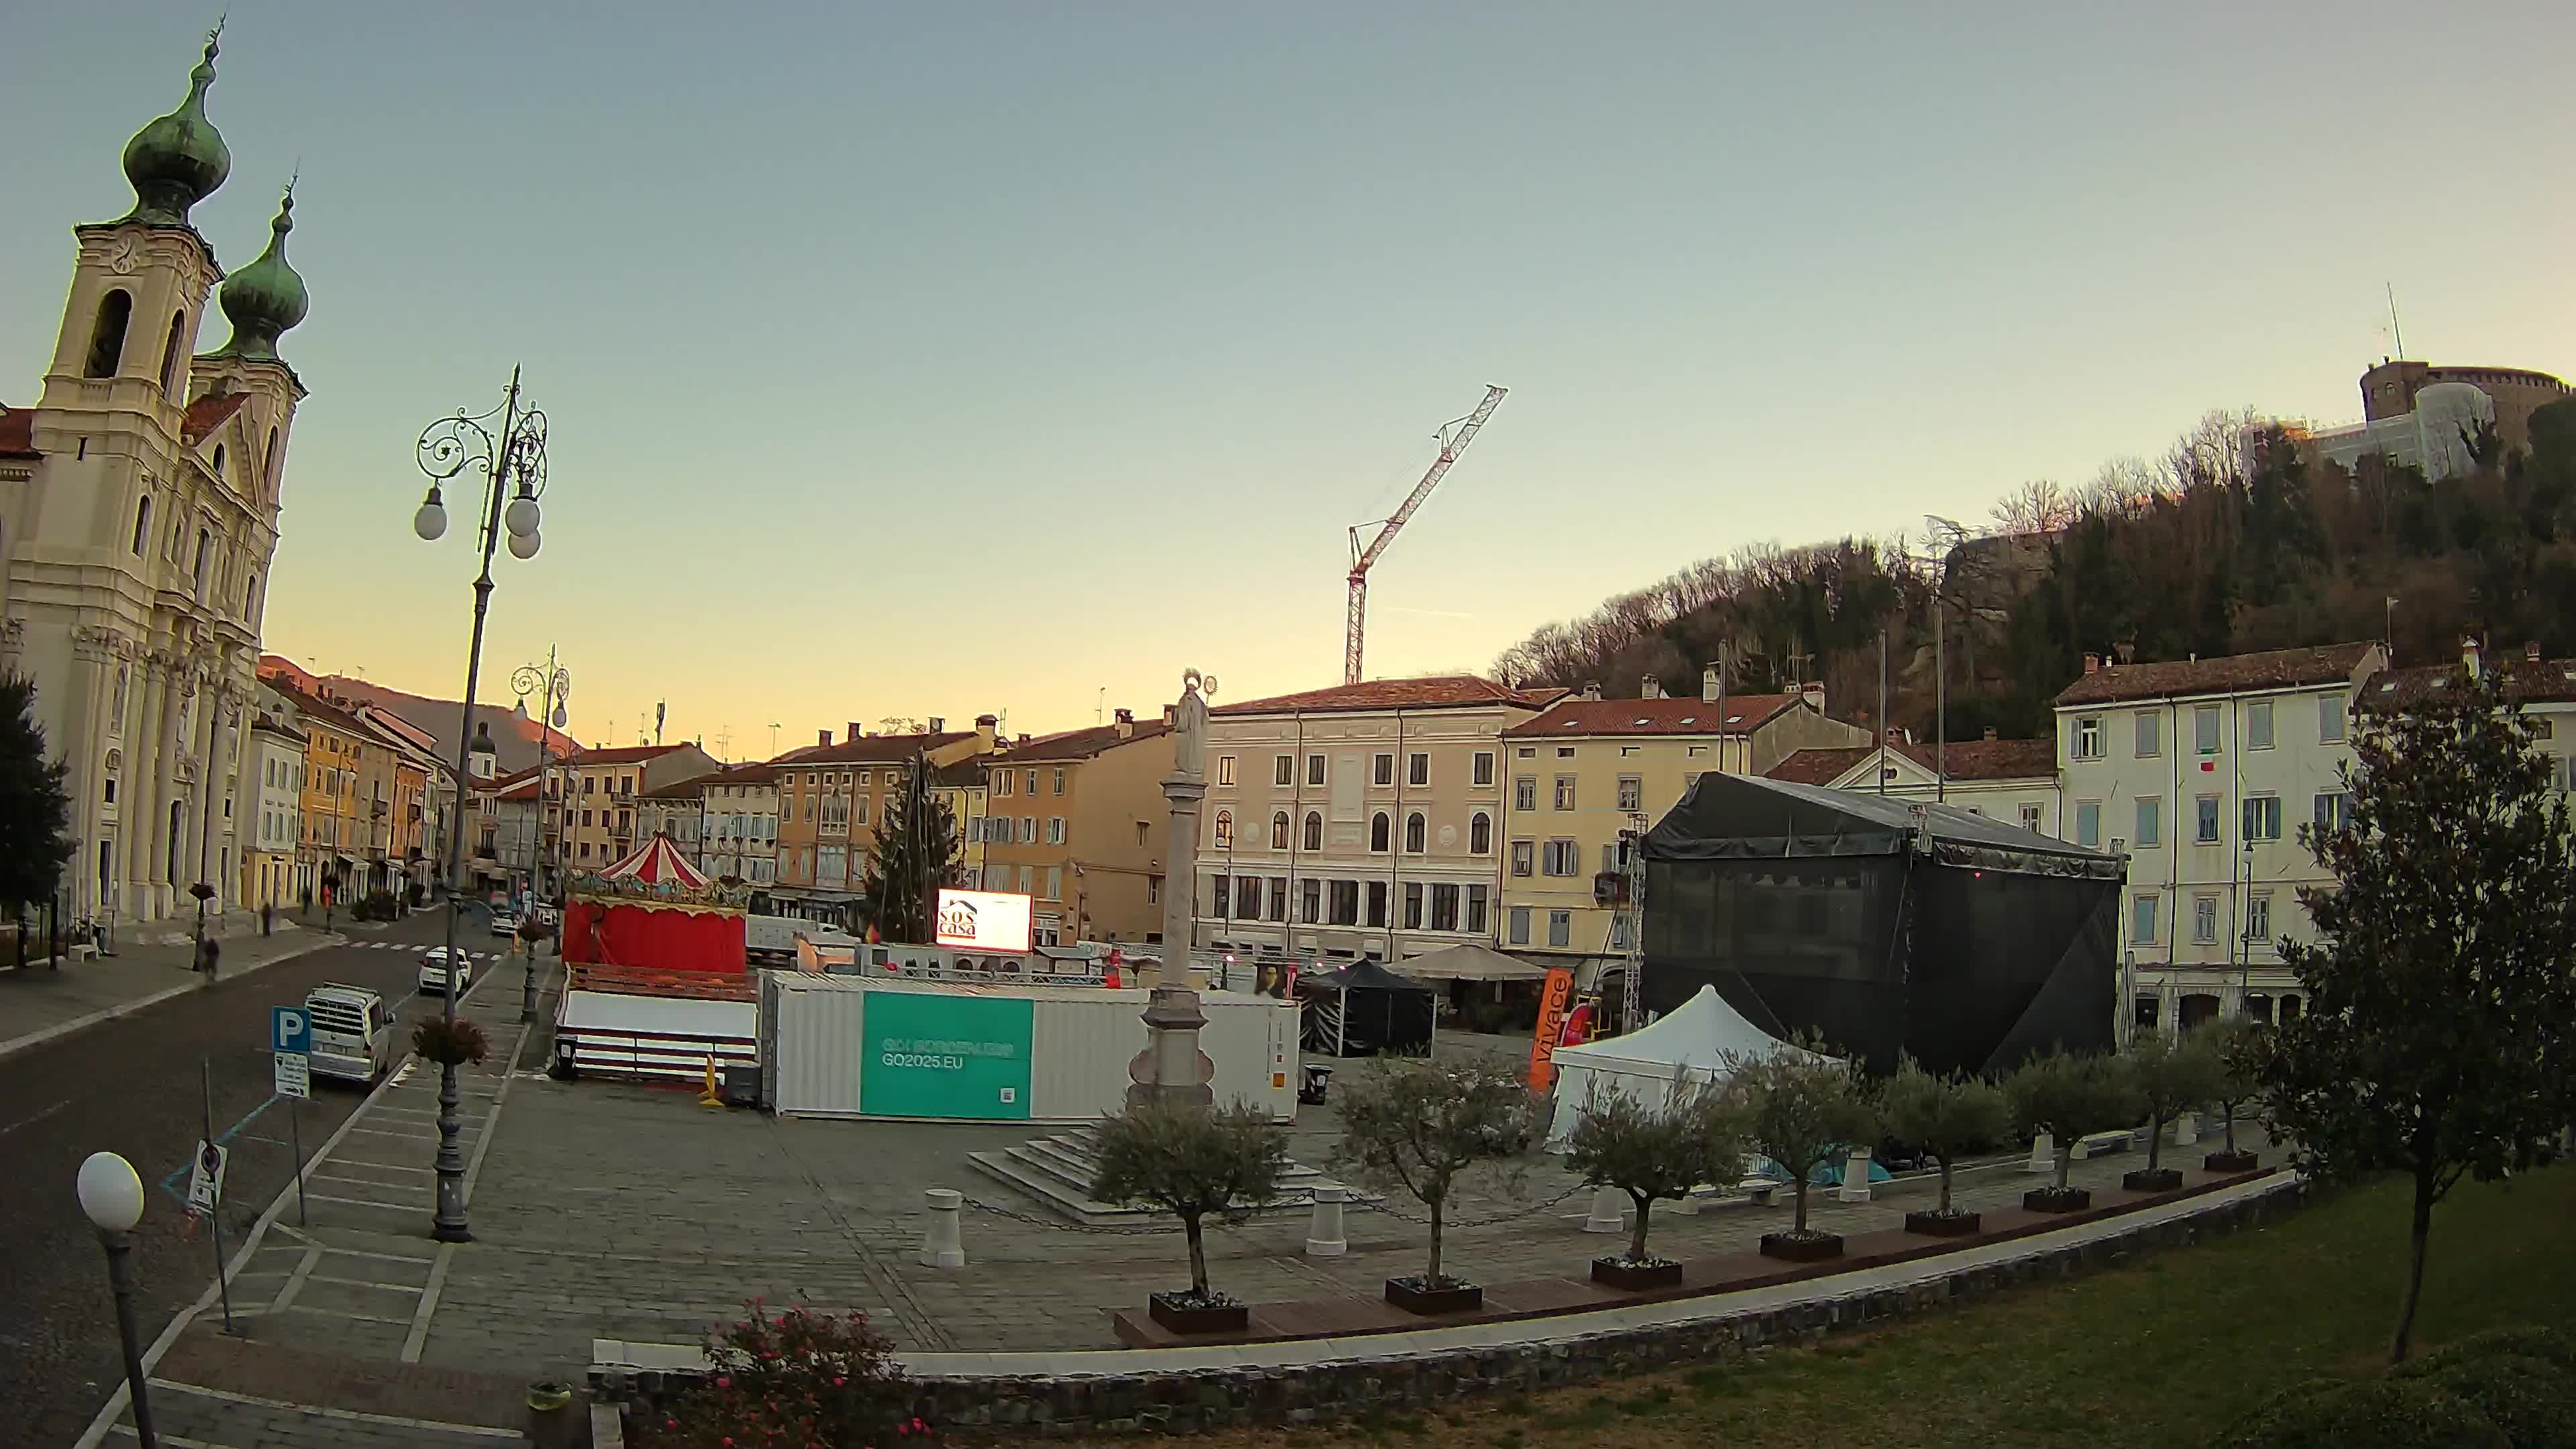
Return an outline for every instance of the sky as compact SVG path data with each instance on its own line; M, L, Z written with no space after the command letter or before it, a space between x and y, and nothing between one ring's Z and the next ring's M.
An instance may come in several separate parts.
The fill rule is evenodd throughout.
M1370 675L1479 670L1533 628L1742 545L1919 530L1927 512L1975 520L2026 479L2081 483L2113 456L2155 452L2212 407L2350 421L2360 371L2390 351L2388 289L2414 357L2576 372L2576 290L2566 285L2576 8L2564 4L1762 5L1327 3L360 5L233 0L209 110L232 150L231 179L194 216L228 266L253 259L288 174L300 173L291 253L313 307L281 348L311 390L291 439L265 642L308 667L450 698L464 682L475 559L459 491L440 544L413 539L418 434L440 416L495 406L514 365L550 423L542 553L498 560L480 695L506 698L512 668L560 651L580 739L630 744L667 700L666 737L753 759L854 721L1002 713L1012 734L1090 725L1102 709L1159 710L1190 666L1218 676L1218 703L1339 682L1350 527L1387 516L1489 382L1511 394L1371 576ZM14 135L0 241L0 401L33 403L58 330L77 224L124 214L123 143L177 103L216 5L27 3L0 51L0 134Z

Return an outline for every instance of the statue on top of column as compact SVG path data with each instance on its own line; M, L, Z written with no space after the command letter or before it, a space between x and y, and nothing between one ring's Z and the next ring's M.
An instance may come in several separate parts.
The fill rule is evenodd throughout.
M1217 681L1193 668L1184 672L1184 692L1176 707L1173 733L1176 773L1183 778L1198 779L1203 775L1208 713L1207 697L1215 692Z

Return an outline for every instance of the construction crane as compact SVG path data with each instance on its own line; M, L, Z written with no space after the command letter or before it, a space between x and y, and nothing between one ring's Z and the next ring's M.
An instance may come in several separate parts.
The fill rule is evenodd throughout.
M1363 549L1360 539L1362 525L1349 529L1352 563L1348 576L1348 611L1346 633L1345 684L1362 683L1367 580L1369 570L1455 462L1506 394L1507 388L1489 385L1483 400L1469 415L1444 425L1436 435L1439 442L1438 455L1416 486Z

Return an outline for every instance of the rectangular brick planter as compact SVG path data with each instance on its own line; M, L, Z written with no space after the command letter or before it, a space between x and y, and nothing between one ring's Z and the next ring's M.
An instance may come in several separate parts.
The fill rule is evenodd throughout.
M1981 1214L1955 1211L1947 1215L1932 1211L1908 1212L1905 1221L1905 1232L1940 1237L1973 1236L1981 1231Z
M1818 1234L1805 1238L1797 1238L1785 1233L1765 1233L1760 1238L1760 1252L1764 1256L1788 1262L1809 1263L1839 1258L1843 1251L1842 1238L1835 1234Z
M2215 1173L2253 1172L2259 1164L2258 1155L2250 1151L2239 1150L2235 1152L2220 1151L2206 1155L2203 1164L2204 1170Z
M2050 1213L2070 1213L2089 1210L2092 1200L2089 1190L2071 1187L2063 1190L2052 1188L2035 1189L2025 1193L2022 1206L2028 1211Z
M1434 1288L1417 1287L1412 1279L1390 1278L1384 1283L1384 1301L1407 1312L1425 1316L1476 1311L1482 1307L1484 1294L1481 1286L1460 1283Z
M2156 1193L2171 1191L2181 1188L2184 1174L2177 1168L2133 1169L2122 1176L2121 1185L2124 1190L2133 1192Z
M1683 1280L1683 1265L1678 1261L1661 1261L1639 1264L1628 1264L1615 1256L1592 1259L1590 1275L1592 1281L1625 1290L1636 1291L1679 1286Z
M1185 1295L1154 1293L1149 1295L1149 1313L1153 1321L1178 1334L1241 1333L1249 1327L1249 1305L1238 1303L1210 1306L1187 1304L1173 1301Z

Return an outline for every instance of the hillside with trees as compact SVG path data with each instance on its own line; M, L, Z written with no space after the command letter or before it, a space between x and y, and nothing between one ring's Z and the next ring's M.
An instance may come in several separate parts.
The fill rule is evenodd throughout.
M1631 696L1650 675L1677 693L1696 689L1703 665L1727 657L1732 690L1758 693L1821 680L1835 715L1862 720L1876 704L1881 630L1888 638L1891 719L1927 739L1933 730L1935 614L1941 618L1950 736L2040 737L2050 729L2049 700L2082 671L2082 655L2164 660L2392 636L2398 659L2418 663L2451 654L2464 632L2486 636L2497 647L2576 647L2576 398L2535 412L2529 449L2507 449L2490 426L2469 441L2476 469L2440 483L2378 457L2347 470L2317 455L2296 430L2251 413L2211 412L2159 458L2115 461L2081 489L2033 482L2002 501L1982 531L1932 518L1920 537L1845 538L1798 548L1751 546L1609 601L1582 619L1544 626L1495 660L1495 677L1517 684L1602 685L1611 696Z

